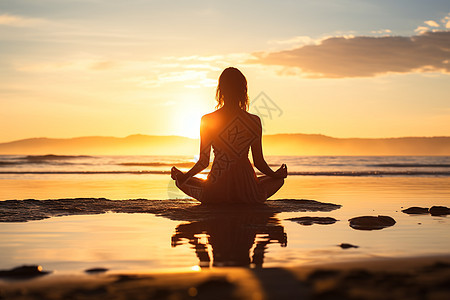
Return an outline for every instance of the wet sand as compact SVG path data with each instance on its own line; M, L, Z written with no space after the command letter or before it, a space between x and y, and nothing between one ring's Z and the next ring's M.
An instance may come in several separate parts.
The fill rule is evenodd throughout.
M0 278L0 299L443 299L450 299L450 254L448 250L448 215L435 216L430 209L434 206L449 206L448 178L291 178L275 201L255 212L252 218L247 217L248 210L243 210L243 215L227 219L227 214L237 212L224 209L216 213L190 200L110 200L103 198L83 198L47 200L24 200L0 201L0 221L5 222L2 233L4 237L2 269L8 269L23 263L38 263L54 273L29 279ZM250 247L255 233L262 233L273 241L265 253L264 267L213 267L194 272L170 270L166 272L154 265L141 265L155 258L162 259L169 258L170 238L197 233L197 228L214 235L218 222L232 234L219 234L224 237L236 237L235 232L243 232L242 227L253 229L247 232L250 246L245 249L246 259L256 252ZM185 237L179 247L171 248L176 254L169 259L188 267L202 262ZM350 218L388 216L397 221L367 231L351 226ZM155 189L150 198L163 199L168 190ZM54 196L54 187L35 199L48 199ZM84 273L85 268L104 267L109 271ZM77 194L104 194L101 189L97 193L78 187ZM122 196L120 192L108 199L130 199ZM66 260L63 256L79 259L79 263ZM212 247L218 254L223 254L218 247ZM283 238L283 231L287 233L288 243ZM78 249L78 243L82 243L85 249ZM255 242L267 243L258 237ZM25 199L19 196L5 199ZM319 201L297 199L299 195L303 198Z
M381 259L323 264L312 264L287 268L216 268L198 272L176 273L141 273L137 274L109 273L74 275L45 275L32 279L20 279L4 278L0 280L0 299L7 299L253 299L257 300L262 299L450 299L450 255L448 256L400 258L392 259Z

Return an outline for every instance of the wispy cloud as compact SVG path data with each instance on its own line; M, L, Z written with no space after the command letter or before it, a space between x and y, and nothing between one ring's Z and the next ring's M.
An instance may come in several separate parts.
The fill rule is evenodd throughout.
M113 61L111 60L87 58L77 58L75 59L71 59L55 61L51 62L33 63L18 63L14 64L15 69L18 71L24 72L41 73L45 72L52 73L71 72L76 71L97 71L108 70L114 68L118 66L120 62Z
M159 72L161 73L152 75L140 76L124 79L124 81L130 82L141 88L152 88L159 87L166 84L180 83L184 84L184 87L189 88L211 87L217 85L217 80L209 77L209 71L188 70L183 71L179 71Z
M375 30L371 31L371 33L376 34L383 34L385 35L390 34L393 32L389 29L383 29L379 30Z
M280 46L286 48L284 49L289 48L298 47L306 45L316 44L321 41L315 40L312 38L308 36L296 36L291 38L282 40L270 40L268 43L271 45Z
M48 23L49 21L44 19L34 18L25 17L16 15L6 14L1 14L0 17L0 26L22 27L30 27L42 24Z
M422 34L407 37L403 36L393 36L371 37L366 36L326 38L316 45L306 45L289 50L265 53L254 53L254 59L249 62L265 65L276 65L286 67L288 74L299 74L304 77L323 78L367 77L390 73L427 72L437 72L450 73L450 31L429 31Z

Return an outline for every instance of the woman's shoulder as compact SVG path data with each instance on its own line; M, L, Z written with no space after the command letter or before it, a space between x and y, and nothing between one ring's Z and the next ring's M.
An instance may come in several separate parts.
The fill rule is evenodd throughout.
M217 110L207 114L203 115L202 118L203 121L213 120L217 120L217 118L219 118L226 117L226 116L228 113L224 111L223 110L222 112L223 108L221 108ZM244 117L248 118L256 122L261 123L260 118L259 116L248 112L249 111L242 110L238 110L237 113L237 115L244 115Z
M213 121L217 119L217 111L215 111L210 113L209 113L202 116L201 119L201 125L204 127L209 127L213 124L217 122Z
M213 111L213 112L206 114L202 116L202 120L206 120L209 119L214 118L214 116L217 111Z
M244 111L245 114L254 121L260 123L261 123L260 118L258 115L250 113L246 111Z

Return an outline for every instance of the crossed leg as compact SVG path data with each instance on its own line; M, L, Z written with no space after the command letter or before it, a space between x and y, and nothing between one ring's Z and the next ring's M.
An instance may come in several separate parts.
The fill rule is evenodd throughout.
M178 174L183 174L180 170L175 167L174 166L171 170L171 176L175 181L176 186L182 191L189 196L195 199L200 201L203 192L204 180L194 177L189 178L185 182L181 183L179 182L177 178Z
M177 180L178 174L183 174L180 170L175 167L173 167L171 171L171 176L175 181L177 187L186 194L191 197L195 199L200 201L203 191L205 181L201 179L194 177L189 178L185 182L181 183ZM283 186L284 182L284 178L275 178L264 175L258 177L259 182L258 184L265 193L267 199L273 195Z
M283 186L284 182L284 178L275 178L264 175L262 176L258 176L259 184L260 187L265 191L266 195L266 199L272 196L273 195Z

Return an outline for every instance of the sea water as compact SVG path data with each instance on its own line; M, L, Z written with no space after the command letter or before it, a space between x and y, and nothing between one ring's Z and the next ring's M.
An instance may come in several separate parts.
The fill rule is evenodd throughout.
M11 178L6 175L41 174L85 174L168 174L173 164L181 169L189 169L195 162L197 157L181 156L87 156L83 155L75 156L53 155L0 155L0 178ZM360 176L381 175L405 175L410 176L437 175L450 176L450 156L269 156L268 161L272 167L276 167L283 163L288 165L290 175Z
M247 255L249 267L267 267L296 265L310 263L350 260L357 258L395 257L450 254L450 223L447 216L407 215L400 210L413 206L430 207L434 205L450 206L450 157L354 157L350 156L316 157L307 156L289 157L267 157L273 168L282 163L288 164L289 175L282 189L270 199L307 199L342 205L339 209L327 212L313 211L279 213L262 222L237 219L220 219L215 223L225 224L218 229L211 222L175 221L151 214L108 213L97 215L71 215L21 223L13 222L0 222L0 270L26 264L40 264L46 269L58 272L78 272L95 267L104 267L114 271L165 271L197 269L201 267L219 267L222 263L216 256L230 250L231 257L238 255L245 260ZM0 158L0 200L87 198L167 200L186 197L177 190L169 176L170 166L175 165L186 170L195 162L195 157L141 156L2 156ZM381 230L363 231L351 228L347 219L364 215L388 215L396 220L396 225ZM337 220L335 224L303 226L288 219L301 216L333 217ZM236 236L233 223L242 224L251 232L238 239L231 239L226 236ZM339 247L340 243L350 243L359 247L345 250ZM223 242L220 249L216 240Z

